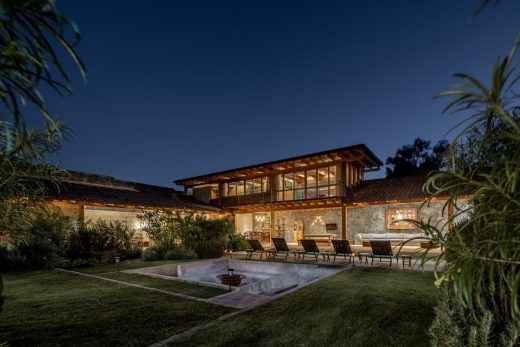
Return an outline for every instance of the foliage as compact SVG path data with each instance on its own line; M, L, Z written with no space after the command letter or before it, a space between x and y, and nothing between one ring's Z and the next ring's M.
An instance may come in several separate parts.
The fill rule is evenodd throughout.
M159 245L149 246L146 250L143 251L142 255L142 259L145 261L151 261L164 260L166 253L169 249L165 247L157 246Z
M249 249L250 247L246 239L243 235L233 232L229 234L228 239L227 248L229 248L234 251L243 251Z
M398 149L393 157L388 157L386 161L386 177L399 177L415 175L426 175L433 171L437 171L446 167L447 162L446 158L449 145L446 140L441 140L432 148L429 141L418 138L414 140L413 144L405 145ZM387 167L391 164L393 168Z
M85 67L75 50L75 46L79 40L80 34L77 25L69 18L58 11L53 0L1 0L0 5L0 100L8 111L2 117L7 115L8 119L0 119L1 121L13 124L16 131L25 132L25 123L20 110L22 104L32 104L45 118L51 128L55 121L54 117L49 113L44 100L38 88L42 82L59 93L71 93L70 78L59 59L57 48L61 48L72 58L84 77L86 73ZM66 37L67 28L72 28L71 38ZM13 143L6 136L8 149L12 148Z
M188 248L180 247L176 247L166 252L164 256L164 260L173 260L192 259L197 259L198 255L192 250Z
M26 223L14 222L4 227L9 236L9 248L5 248L2 252L3 263L0 267L0 270L6 271L19 270L33 268L44 268L53 265L54 261L59 260L63 251L69 231L72 227L72 222L70 218L64 216L58 212L39 208L28 208L24 210Z
M143 225L143 229L148 235L158 246L153 251L157 253L165 249L170 250L179 247L187 248L193 250L201 258L208 258L219 257L223 255L226 244L228 240L228 236L233 233L233 222L228 219L211 219L191 211L166 211L145 211L139 217ZM160 255L150 255L146 256L153 258Z
M136 231L129 227L126 223L119 221L109 221L98 220L94 221L78 222L76 229L69 235L69 243L65 255L67 259L71 262L72 266L105 264L114 262L115 257L119 257L123 259L135 258L140 256L140 245L134 237Z
M515 54L520 43L520 34L512 49L503 60L497 59L493 69L491 86L487 87L477 79L465 73L456 74L464 83L455 85L453 90L441 94L453 98L444 111L472 112L450 147L450 167L448 171L435 174L427 181L425 188L432 197L446 195L451 196L444 207L455 206L456 211L448 223L456 225L446 239L436 226L420 223L424 231L443 247L444 251L437 260L446 259L447 265L436 284L447 282L452 289L453 297L462 307L464 316L470 316L475 320L482 320L490 312L491 344L519 345L520 296L520 119L519 96L513 89L520 78L516 70ZM457 198L471 193L468 204L461 205ZM471 333L472 325L467 323L462 334L467 337ZM424 254L423 261L432 256ZM455 223L464 216L465 220Z
M169 210L160 211L156 210L154 211L143 211L138 217L143 225L142 230L147 234L150 239L154 241L156 245L167 248L171 248L175 247L179 240L179 236L175 227L174 216L174 211Z
M2 296L3 292L3 280L1 276L0 279L0 313L2 310L3 303L5 299L3 295Z
M57 184L57 175L62 171L45 162L46 156L60 148L62 139L68 134L68 129L49 113L44 100L39 90L40 85L51 87L59 93L71 91L68 75L60 62L56 49L62 47L71 56L85 77L85 69L74 48L79 38L79 32L74 22L57 11L54 0L0 0L0 102L3 110L0 115L0 237L5 231L5 227L14 221L19 224L26 223L24 209L28 202L34 203L43 193L47 184ZM27 130L21 107L29 104L45 117L43 128ZM73 39L65 38L65 28L72 28Z

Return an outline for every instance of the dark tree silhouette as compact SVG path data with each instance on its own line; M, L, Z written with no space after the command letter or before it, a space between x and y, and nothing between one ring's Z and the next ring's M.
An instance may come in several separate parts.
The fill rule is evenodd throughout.
M447 140L440 140L432 149L430 141L417 138L412 144L404 145L398 149L393 157L388 157L386 161L386 178L409 176L413 175L426 174L436 170L440 170L446 167L446 162L449 144Z

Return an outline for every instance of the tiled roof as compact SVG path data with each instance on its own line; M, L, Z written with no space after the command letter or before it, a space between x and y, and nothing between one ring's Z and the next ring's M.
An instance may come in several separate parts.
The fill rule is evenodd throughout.
M79 173L73 173L71 177L65 178L59 188L53 186L49 187L46 197L50 199L68 200L80 202L104 203L118 205L127 205L149 207L189 209L208 211L221 211L217 207L206 204L172 188L144 184L126 181L118 180L111 177Z
M414 176L378 179L362 181L359 185L346 192L345 203L382 202L396 200L419 199L423 199L429 196L423 192L422 187L427 180L426 176L420 175L422 176Z

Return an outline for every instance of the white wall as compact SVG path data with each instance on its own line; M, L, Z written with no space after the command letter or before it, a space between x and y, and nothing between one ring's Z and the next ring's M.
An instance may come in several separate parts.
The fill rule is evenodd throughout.
M242 234L253 230L253 217L251 213L247 213L245 214L236 214L235 217L235 231L238 233Z

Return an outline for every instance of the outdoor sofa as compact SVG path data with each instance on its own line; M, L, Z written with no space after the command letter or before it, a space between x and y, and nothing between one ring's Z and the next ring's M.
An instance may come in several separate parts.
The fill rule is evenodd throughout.
M392 245L400 244L410 239L414 238L414 240L406 244L414 246L420 244L420 242L430 241L430 239L421 233L400 233L392 232L390 233L359 233L354 236L355 245L359 245L363 244L363 241L390 241Z

